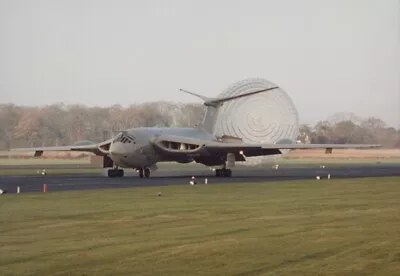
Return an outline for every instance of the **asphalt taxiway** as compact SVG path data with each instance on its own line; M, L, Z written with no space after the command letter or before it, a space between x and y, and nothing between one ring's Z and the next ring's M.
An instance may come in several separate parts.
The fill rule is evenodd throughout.
M103 175L90 174L60 175L11 176L4 176L0 177L0 189L5 190L10 194L15 194L18 186L21 192L41 192L43 188L43 184L46 184L48 192L61 191L117 188L126 188L177 185L189 185L190 177L195 176L198 184L200 185L204 184L206 177L208 184L254 183L259 182L288 180L315 179L318 175L322 179L327 178L329 174L331 179L340 178L376 177L391 176L400 176L400 165L362 165L360 166L327 167L325 168L312 167L302 168L280 168L277 170L269 168L262 169L249 167L248 169L233 170L233 176L229 178L221 177L215 177L213 171L208 170L186 171L182 172L176 171L168 171L154 172L150 178L141 179L135 174L126 176L121 178L109 178Z

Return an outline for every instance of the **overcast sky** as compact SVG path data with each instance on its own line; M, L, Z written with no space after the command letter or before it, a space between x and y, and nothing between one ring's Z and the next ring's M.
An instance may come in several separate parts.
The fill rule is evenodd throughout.
M0 103L13 103L27 105L41 105L59 102L85 104L91 106L127 105L139 102L163 100L187 102L195 102L199 99L178 92L179 87L213 97L233 83L248 77L261 77L276 83L288 93L297 107L302 122L313 123L338 112L353 112L362 117L377 116L393 126L400 126L400 0L286 0L200 1L176 0L172 1L70 0L66 1L18 0L0 0Z

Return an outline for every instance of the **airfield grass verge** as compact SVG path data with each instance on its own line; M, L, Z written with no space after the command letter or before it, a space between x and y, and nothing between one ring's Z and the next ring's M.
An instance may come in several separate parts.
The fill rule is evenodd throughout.
M64 175L85 174L93 174L104 175L104 171L103 169L93 168L85 168L83 169L77 168L75 169L46 169L46 173L49 175ZM41 169L17 169L11 170L3 169L1 170L0 171L0 176L27 176L40 175L42 171Z
M9 195L0 196L0 275L93 275L328 275L396 275L400 269L400 177L383 178L299 181L254 184L210 185L155 187L128 189Z
M3 159L0 159L0 165L5 166L21 166L42 165L47 165L51 164L62 165L76 165L89 164L90 160L86 158L84 159L54 159L34 158L7 158Z

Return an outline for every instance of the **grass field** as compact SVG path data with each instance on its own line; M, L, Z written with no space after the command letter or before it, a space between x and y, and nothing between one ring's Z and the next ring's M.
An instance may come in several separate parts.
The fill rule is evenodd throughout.
M90 164L90 160L88 158L78 159L47 159L35 158L23 159L11 158L9 159L0 159L0 165L5 166L21 166L42 165L47 165L51 164L64 165L75 165Z
M400 270L400 178L373 178L367 179L298 181L258 184L180 186L35 194L5 195L0 198L0 275L237 275L397 275Z

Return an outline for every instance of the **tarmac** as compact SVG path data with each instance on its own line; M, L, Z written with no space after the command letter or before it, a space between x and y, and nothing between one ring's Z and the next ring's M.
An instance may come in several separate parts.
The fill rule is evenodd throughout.
M321 179L327 179L329 174L331 179L346 178L376 177L393 176L400 176L400 165L359 165L357 166L325 167L325 168L316 167L296 168L280 168L276 170L271 168L252 168L236 170L232 168L232 177L215 177L214 172L210 170L178 171L180 170L154 172L149 179L140 178L132 171L127 173L126 177L118 178L109 178L105 175L95 174L46 175L20 176L0 176L0 189L7 191L7 194L13 194L17 193L17 187L20 187L20 193L34 192L43 192L43 184L47 185L47 192L102 189L119 188L152 187L174 185L188 185L192 176L195 176L198 185L204 185L207 178L207 185L218 184L246 183L250 184L260 182L292 180L311 179L316 180L318 175Z

